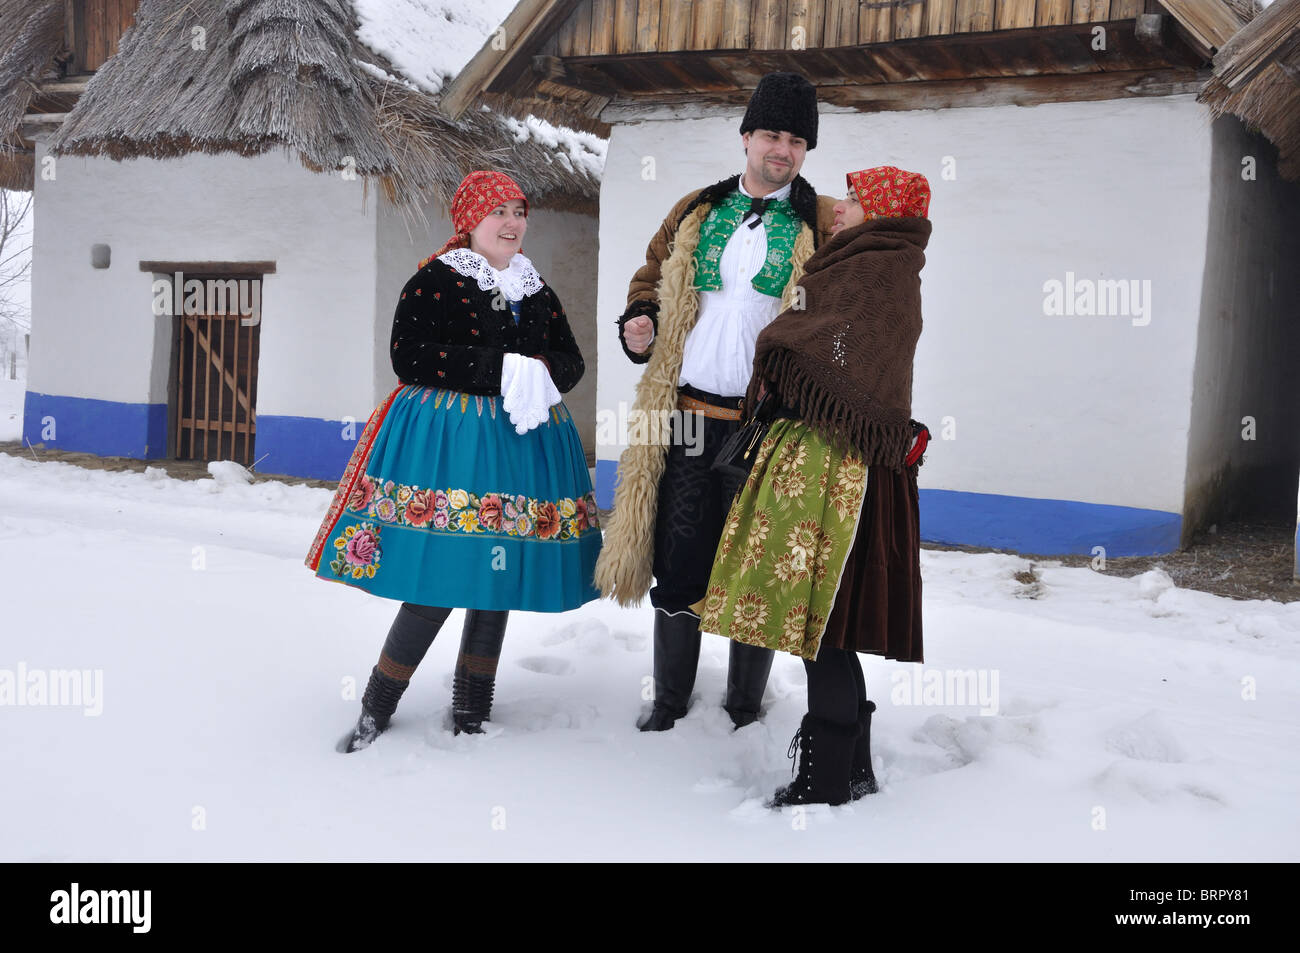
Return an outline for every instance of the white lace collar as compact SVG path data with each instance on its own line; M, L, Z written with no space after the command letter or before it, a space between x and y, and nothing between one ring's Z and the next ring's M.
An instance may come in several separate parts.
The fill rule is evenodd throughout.
M541 290L544 284L529 259L520 253L514 255L505 270L496 270L483 255L461 247L444 253L437 259L462 275L476 280L481 290L491 291L499 287L509 300L520 300Z

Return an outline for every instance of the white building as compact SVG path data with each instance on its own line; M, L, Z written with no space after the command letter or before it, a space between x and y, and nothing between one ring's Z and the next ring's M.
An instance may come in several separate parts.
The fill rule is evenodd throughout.
M424 19L395 22L393 5L376 0L324 0L288 5L270 0L202 0L180 6L163 0L0 1L0 130L16 148L0 157L4 185L35 189L31 348L23 438L38 446L142 458L236 459L263 472L330 479L339 477L369 413L397 382L387 354L392 315L401 285L453 231L445 209L462 175L476 167L502 170L518 179L533 207L525 251L560 295L587 362L587 378L567 398L591 454L594 449L596 343L594 294L597 192L605 142L596 136L476 108L454 123L439 110L437 89L496 26L491 10L465 12L448 2L404 5L401 12ZM208 297L173 295L170 285L178 274L193 287L244 295L242 310Z
M614 320L624 310L627 283L673 201L744 168L738 125L754 85L769 70L798 70L819 88L820 133L802 172L822 194L843 195L845 172L888 163L924 173L931 181L933 233L923 274L924 328L916 358L913 412L936 436L920 476L923 539L1040 553L1152 554L1176 550L1195 532L1230 515L1293 513L1300 456L1300 419L1293 374L1300 344L1300 187L1279 175L1277 148L1231 115L1216 120L1198 98L1211 74L1211 57L1257 10L1250 2L1125 0L1096 3L936 0L865 5L828 0L802 2L523 0L512 15L517 42L505 51L485 46L447 89L443 103L452 114L485 92L556 103L613 125L601 192L598 405L611 419L630 404L640 370L620 352ZM610 506L621 446L617 438L597 447L598 499ZM1300 0L1278 0L1265 17L1293 16Z

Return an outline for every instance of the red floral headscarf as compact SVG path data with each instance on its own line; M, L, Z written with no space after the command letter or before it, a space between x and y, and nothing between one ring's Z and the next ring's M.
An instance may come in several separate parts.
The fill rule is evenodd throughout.
M453 197L450 209L455 234L437 252L421 261L418 268L424 268L429 262L448 251L469 246L469 233L498 206L515 199L523 201L525 214L528 215L528 201L517 183L504 173L489 171L473 171L462 180Z
M907 171L891 166L881 166L847 174L846 178L849 186L854 189L867 218L927 217L931 194L930 187L924 175Z

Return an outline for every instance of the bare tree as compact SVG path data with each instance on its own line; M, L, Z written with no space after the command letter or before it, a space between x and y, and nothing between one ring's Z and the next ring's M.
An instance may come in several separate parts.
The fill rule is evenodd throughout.
M0 378L8 378L16 362L15 355L22 351L22 343L31 326L30 310L24 301L19 300L19 289L30 281L31 255L30 231L27 224L32 204L31 194L2 191L0 203Z

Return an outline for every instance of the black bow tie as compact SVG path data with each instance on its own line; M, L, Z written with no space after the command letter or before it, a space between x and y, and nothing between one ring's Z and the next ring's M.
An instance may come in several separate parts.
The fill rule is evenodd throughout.
M761 223L761 218L767 206L774 200L770 199L752 197L750 210L746 213L746 217L751 214L758 216L747 226L751 229L758 227Z

